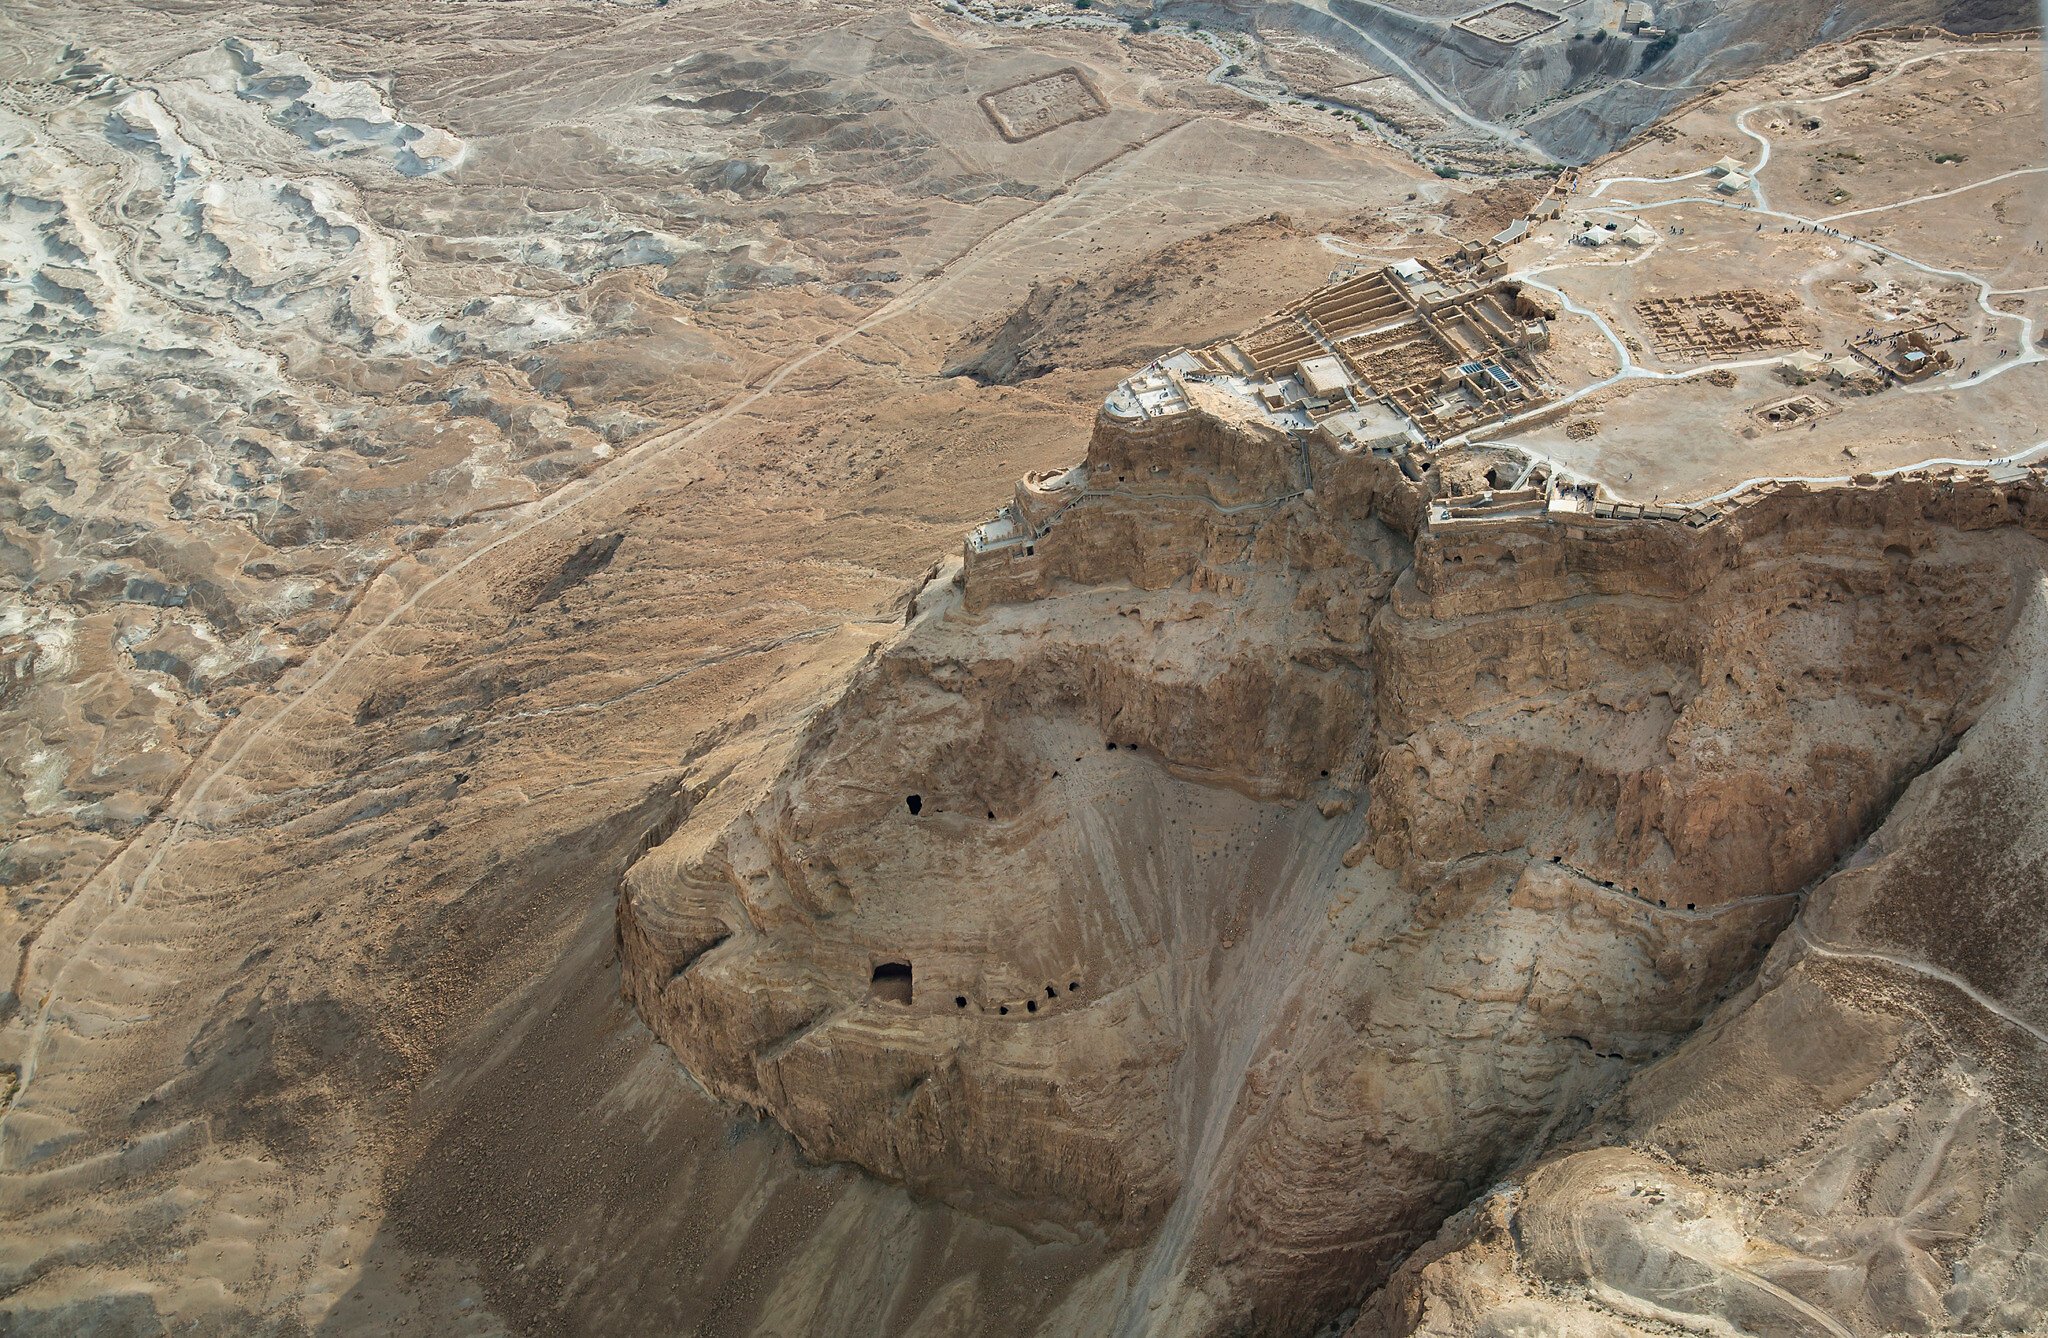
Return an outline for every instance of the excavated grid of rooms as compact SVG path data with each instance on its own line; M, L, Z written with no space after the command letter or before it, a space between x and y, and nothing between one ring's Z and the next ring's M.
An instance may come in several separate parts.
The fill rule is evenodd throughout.
M1281 317L1241 337L1195 353L1207 366L1238 371L1262 383L1269 407L1299 408L1312 425L1379 400L1432 439L1446 438L1536 407L1550 398L1535 353L1547 344L1542 311L1517 284L1497 283L1483 286L1435 267L1412 261L1359 274L1327 288Z

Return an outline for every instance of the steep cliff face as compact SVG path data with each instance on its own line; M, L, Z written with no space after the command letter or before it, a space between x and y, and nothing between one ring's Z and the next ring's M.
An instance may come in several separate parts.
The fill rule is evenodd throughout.
M2042 1007L2048 849L2038 817L2048 792L2040 722L2048 707L2048 589L2036 578L1995 677L1999 689L1951 755L1915 781L1874 836L1810 896L1754 981L1666 1060L1639 1072L1587 1133L1460 1215L1368 1306L1353 1335L1692 1332L1724 1320L1759 1335L2032 1331L2048 1299L2038 1248L2048 1224L2039 1132L2048 1120L2048 1010Z
M1966 729L2044 553L2048 503L2037 486L1959 477L1759 494L1716 521L1426 521L1444 467L1412 481L1393 460L1287 437L1198 408L1138 425L1102 418L1083 466L1022 485L1011 518L971 539L962 571L923 590L904 629L782 753L733 778L626 877L619 906L627 994L707 1088L769 1114L818 1159L845 1160L1037 1235L1101 1237L1138 1249L1120 1304L1126 1330L1285 1329L1337 1313L1506 1169L1581 1123L1641 1063L1666 1052L1747 979L1811 887L1880 822L1900 791Z

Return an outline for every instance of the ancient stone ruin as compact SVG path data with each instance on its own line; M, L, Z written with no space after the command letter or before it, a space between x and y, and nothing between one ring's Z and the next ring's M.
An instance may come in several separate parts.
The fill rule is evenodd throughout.
M2048 566L2048 502L2036 480L1958 470L1845 486L1768 485L1707 508L1618 508L1499 449L1403 454L1259 416L1194 374L1171 378L1186 407L1137 413L1156 370L1112 396L1080 465L1020 484L1013 505L918 595L907 624L793 745L631 868L618 900L628 995L700 1083L781 1123L815 1159L848 1161L1036 1236L1145 1246L1146 1271L1131 1295L1194 1324L1299 1329L1327 1319L1503 1171L1554 1141L1745 982L1799 903L1967 726L2019 610L2018 584Z

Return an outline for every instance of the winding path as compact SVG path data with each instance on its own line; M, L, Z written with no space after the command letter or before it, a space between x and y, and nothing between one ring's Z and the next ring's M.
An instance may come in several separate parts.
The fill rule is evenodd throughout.
M1919 204L1952 197L2005 181L2048 172L2048 167L2028 167L2014 170L1945 190L1928 193L1900 201L1822 216L1817 222L1831 224L1839 220L1905 208Z
M1819 956L1836 959L1880 962L1942 983L1960 992L1981 1008L2028 1035L2041 1044L2048 1045L2048 1031L2023 1018L2006 1005L1987 994L1959 975L1923 961L1901 955L1873 949L1854 949L1827 943L1815 937L1803 921L1794 925L1799 940Z
M316 675L279 700L268 716L241 716L214 737L180 790L149 829L160 833L145 865L123 889L122 857L103 865L57 909L28 954L73 940L53 969L24 957L21 980L42 993L8 1104L0 1110L0 1135L33 1086L50 1031L78 967L89 959L102 935L151 888L167 856L184 841L217 786L307 704L329 691L370 647L434 593L459 580L489 556L630 483L776 393L792 376L852 341L922 307L963 280L1043 239L1028 235L1028 224L1052 210L1106 191L1139 154L1199 119L1178 123L1136 143L1068 183L1064 190L997 225L957 256L923 275L912 287L863 319L781 364L746 394L696 419L643 440L620 462L531 505L526 515L410 592L372 625L352 629L348 623L316 651L303 672L324 660ZM139 838L123 851L124 856L145 844ZM0 1166L5 1166L6 1144L0 1137ZM80 919L98 916L81 928Z
M1555 164L1558 160L1520 130L1475 116L1439 86L1365 28L1330 9L1327 0L1299 0L1302 4L1352 32L1384 61L1389 70L1449 116L1470 129L1506 145L1542 164ZM1160 28L1205 45L1219 58L1207 81L1264 104L1298 103L1326 111L1355 115L1359 108L1290 89L1278 96L1223 79L1223 72L1239 58L1217 35L1195 24L1175 24ZM1128 22L1086 13L1058 14L1030 11L1015 17L977 11L964 5L947 12L982 25L1028 29L1055 27L1124 31ZM1359 0L1372 8L1386 8L1373 0ZM1414 16L1398 10L1401 19L1413 22Z
M1998 48L1952 47L1910 58L1882 77L1839 92L1811 97L1779 97L1752 104L1734 113L1735 128L1759 145L1758 159L1747 170L1757 203L1692 195L1642 202L1616 198L1590 208L1595 212L1635 215L1682 206L1709 206L1819 232L1935 277L1952 279L1975 286L1977 306L1995 322L2014 322L2018 326L2015 353L1961 379L1944 379L1903 387L1905 394L1943 393L1974 388L2019 367L2048 361L2048 354L2038 346L2035 320L2026 314L1998 310L1991 298L2047 291L2048 287L1997 290L1987 278L1974 272L1931 264L1874 241L1831 227L1836 221L1880 213L1959 195L2004 181L2048 173L2048 166L2018 169L1955 187L1885 204L1813 218L1769 207L1762 176L1772 160L1773 140L1747 123L1752 114L1771 107L1819 105L1870 92L1917 66L1959 54ZM1709 363L1677 371L1657 371L1637 364L1608 322L1597 312L1572 300L1563 290L1535 276L1577 266L1569 261L1529 267L1507 276L1555 296L1567 311L1590 320L1617 355L1620 370L1559 399L1489 426L1484 437L1477 433L1455 440L1483 441L1501 429L1550 412L1629 379L1685 380L1715 371L1773 365L1777 356ZM2021 462L2048 450L2047 440L2012 454L1980 461L1941 457L1876 472L1880 478L1940 466L1985 467ZM1587 200L1607 200L1607 188L1621 184L1665 185L1705 178L1707 169L1664 176L1614 176L1594 183ZM1847 483L1852 475L1819 477L1766 476L1750 479L1713 496L1677 505L1697 507L1722 502L1752 487L1769 482ZM1514 448L1578 477L1582 473L1519 444ZM1637 264L1651 254L1653 249L1621 264Z
M1332 10L1328 0L1303 0L1304 6L1323 14L1357 35L1419 92L1442 110L1467 127L1516 149L1540 163L1553 164L1558 160L1519 130L1480 118L1465 109L1411 64L1358 24ZM1374 0L1361 1L1379 9Z

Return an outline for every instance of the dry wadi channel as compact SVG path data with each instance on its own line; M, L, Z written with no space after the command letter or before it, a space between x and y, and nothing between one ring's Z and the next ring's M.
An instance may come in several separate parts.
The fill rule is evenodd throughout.
M1191 6L1169 32L997 22L987 5L352 6L300 13L33 4L0 15L13 454L0 535L24 597L5 613L6 986L0 1005L0 1331L11 1333L1391 1334L2023 1332L2043 1313L2044 782L2043 487L2020 466L1751 488L1705 523L1602 512L1437 518L1492 477L1498 455L1445 452L1422 469L1200 410L1153 423L1098 412L1117 378L1171 349L1239 331L1363 257L1376 266L1519 218L1544 183L1446 178L1406 156L1415 143L1475 174L1530 147L1440 89L1501 43L1443 20L1386 27L1400 80L1314 44L1364 33L1386 6L1295 5L1259 48L1215 33L1242 5ZM1484 97L1549 97L1544 153L1605 150L1756 24L1773 52L1815 41L1781 6L1730 5L1662 56L1669 89L1619 79L1647 46L1535 32ZM1290 70L1408 111L1406 139L1289 97ZM962 541L1005 495L1024 528L1001 546Z

